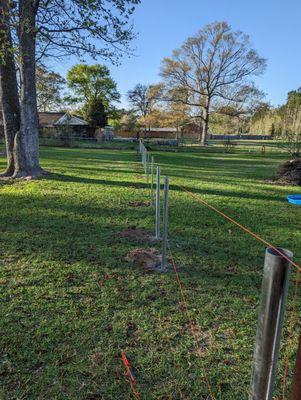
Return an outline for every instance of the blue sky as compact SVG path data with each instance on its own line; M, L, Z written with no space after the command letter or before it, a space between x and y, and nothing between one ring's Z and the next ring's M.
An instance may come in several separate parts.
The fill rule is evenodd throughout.
M287 92L301 86L301 0L295 0L192 0L142 0L135 13L133 18L138 38L132 43L136 50L136 56L130 58L123 58L121 66L115 67L108 65L123 97L122 105L126 105L125 93L137 83L155 83L160 79L158 75L160 67L160 63L163 58L170 55L173 49L179 47L187 37L192 35L207 23L224 20L230 23L233 29L241 30L250 35L252 44L259 54L268 59L268 68L264 75L256 80L257 86L267 94L267 100L276 105L280 104L285 101ZM65 75L67 69L76 63L77 59L69 59L63 65L53 65L54 69ZM87 63L94 62L87 57Z

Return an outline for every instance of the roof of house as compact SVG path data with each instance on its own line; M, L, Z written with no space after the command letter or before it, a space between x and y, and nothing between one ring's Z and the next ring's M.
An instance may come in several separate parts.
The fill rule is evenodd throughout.
M55 125L56 122L65 115L65 112L39 112L39 122L40 126L51 126Z
M41 127L47 127L61 125L81 126L85 126L90 125L85 120L78 116L70 113L62 112L39 112L39 122Z
M39 112L39 123L40 127L51 127L59 125L84 126L88 126L90 124L83 119L75 114L63 112ZM3 125L3 115L1 111L0 114L0 125Z

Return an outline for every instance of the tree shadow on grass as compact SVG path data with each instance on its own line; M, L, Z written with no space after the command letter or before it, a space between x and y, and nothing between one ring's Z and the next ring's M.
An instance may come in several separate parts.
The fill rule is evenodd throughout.
M108 196L102 199L101 193L97 202L89 203L83 198L72 197L72 193L65 195L43 196L43 194L27 194L23 196L6 193L3 197L3 209L0 219L1 230L0 241L3 252L28 257L36 256L40 259L55 260L65 263L74 262L102 263L105 259L108 264L117 266L120 262L120 257L134 244L123 241L120 247L114 234L129 225L134 225L144 228L153 227L154 220L151 209L143 207L139 208L130 208L127 199L133 199L131 192L119 205L117 199L108 202ZM210 239L214 245L216 239L216 234L222 230L227 244L233 247L233 238L228 236L228 228L221 228L224 223L220 217L206 209L188 196L185 192L181 192L178 187L171 187L170 204L170 233L172 240L188 244L188 254L192 252L205 260L209 258L224 266L226 252L214 250L214 246L210 249ZM198 246L198 239L193 235L203 234L204 230L210 231L206 245ZM248 208L236 210L239 214L238 222L248 221L250 217ZM223 193L211 191L210 194L233 197L233 193ZM234 246L240 255L245 253L246 249L240 251L240 240ZM189 226L198 226L193 232L186 231ZM237 217L230 208L228 212L230 216ZM13 216L9 210L12 204L14 209ZM80 180L81 183L91 183L90 180ZM182 196L173 198L173 192ZM122 183L121 187L128 187L128 183ZM99 180L92 180L92 184L99 183ZM188 215L182 213L186 210L190 210ZM206 269L206 273L210 275L211 271ZM193 190L198 194L204 192ZM115 187L120 185L114 182ZM273 225L278 222L273 220ZM198 215L202 215L201 221Z
M132 180L131 181L117 180L100 179L94 178L90 178L72 175L68 175L62 174L54 173L49 175L46 179L54 181L65 182L79 183L88 184L99 185L101 188L101 185L107 186L128 188L137 186L137 188L146 189L150 186L138 180L136 182ZM117 171L113 171L116 173Z

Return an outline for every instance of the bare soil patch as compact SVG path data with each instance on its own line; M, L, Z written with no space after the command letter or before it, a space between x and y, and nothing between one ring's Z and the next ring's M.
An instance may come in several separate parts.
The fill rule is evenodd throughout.
M126 239L130 241L146 241L151 239L151 237L148 231L144 229L140 228L138 228L135 226L131 226L118 233L118 237Z
M129 185L129 188L137 189L144 188L145 186L145 184L137 182L135 183L131 183L133 184Z
M146 249L138 248L133 250L128 253L125 259L129 262L134 264L137 267L143 269L147 271L159 271L161 266L162 261L162 257L158 250L152 248L150 249Z
M150 203L145 201L130 201L129 204L131 207L149 207L150 205Z

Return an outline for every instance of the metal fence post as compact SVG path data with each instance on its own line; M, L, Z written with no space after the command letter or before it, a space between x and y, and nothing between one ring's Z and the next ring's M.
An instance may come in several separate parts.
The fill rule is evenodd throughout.
M160 201L161 183L161 177L160 166L157 166L157 174L156 193L156 218L155 235L156 239L160 239Z
M147 172L147 151L145 147L144 148L144 165L145 175Z
M150 174L151 174L150 191L150 203L152 207L154 204L154 157L151 157Z
M162 264L161 271L166 272L168 268L167 261L167 251L168 231L168 204L169 184L169 177L167 176L165 177L164 192L164 198L163 219L163 225L162 246Z
M149 184L149 175L150 171L149 158L149 154L147 150L146 153L146 163L145 167L146 181L147 187Z
M268 248L265 255L264 272L260 305L259 316L255 345L250 393L249 400L272 400L273 396L280 342L289 282L291 263L285 259L274 250L272 248ZM278 249L292 260L294 254L284 249Z
M141 141L139 138L138 145L138 153L142 154L141 153Z

